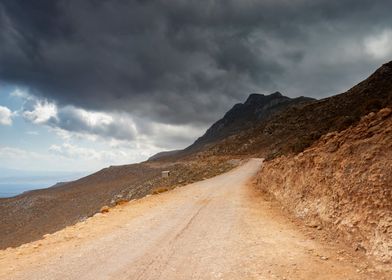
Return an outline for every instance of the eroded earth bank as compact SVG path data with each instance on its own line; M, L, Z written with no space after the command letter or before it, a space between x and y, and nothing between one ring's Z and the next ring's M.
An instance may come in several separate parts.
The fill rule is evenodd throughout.
M257 187L263 191L270 194L276 199L290 212L309 226L327 230L330 235L343 239L356 250L365 252L370 258L375 260L386 269L391 270L392 252L392 116L392 110L388 107L377 112L373 112L363 117L359 123L343 131L330 133L322 137L309 148L297 155L279 157L266 163L258 174Z

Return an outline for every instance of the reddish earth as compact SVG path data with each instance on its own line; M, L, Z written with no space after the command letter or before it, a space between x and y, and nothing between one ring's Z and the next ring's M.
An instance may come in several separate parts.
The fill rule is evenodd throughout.
M340 237L357 250L365 252L372 258L376 259L388 269L392 271L392 131L392 109L385 108L376 113L371 113L363 118L359 123L343 131L330 133L322 137L308 149L295 156L282 156L266 163L258 176L258 188L273 195L285 208L309 225L329 230L331 236Z

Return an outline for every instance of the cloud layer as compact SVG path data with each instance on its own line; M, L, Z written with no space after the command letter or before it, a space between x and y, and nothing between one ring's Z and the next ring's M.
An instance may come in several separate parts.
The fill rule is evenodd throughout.
M11 125L12 123L12 113L10 109L6 107L2 106L0 106L0 125Z
M83 130L91 130L95 133L117 133L117 128L107 125L110 120L99 114L85 116L90 123L79 122L82 113L78 108L94 112L127 112L136 118L149 119L153 122L174 125L205 125L213 121L233 104L253 91L268 92L279 90L289 95L325 96L343 90L363 78L382 63L391 58L392 2L387 0L379 1L368 0L354 1L300 0L296 1L278 0L252 1L216 0L194 1L175 0L140 1L46 0L37 1L5 0L0 2L0 80L28 87L33 94L53 100L63 108L58 119L51 120L59 126ZM135 137L132 128L115 137ZM49 115L39 114L45 118L54 113L43 103ZM62 123L62 115L69 115L69 123ZM90 125L95 119L102 121L102 126ZM37 122L42 121L32 114L28 117Z
M164 124L133 117L127 113L113 112L93 111L75 107L70 105L64 106L59 105L46 99L41 99L20 90L17 90L11 95L24 100L23 107L16 113L33 124L44 125L52 128L57 135L66 140L73 138L80 138L94 140L106 140L111 146L132 145L137 148L144 144L144 149L151 150L184 147L190 143L203 132L203 127L178 125L179 124ZM11 124L6 122L11 120L9 114L13 114L5 107L0 107L0 120L4 120L4 124ZM69 150L70 147L63 147L62 151ZM2 110L4 110L4 117L2 118ZM57 148L57 152L61 151Z

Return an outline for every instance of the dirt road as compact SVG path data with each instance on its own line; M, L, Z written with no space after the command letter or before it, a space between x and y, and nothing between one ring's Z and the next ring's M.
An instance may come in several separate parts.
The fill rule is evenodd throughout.
M17 248L0 251L0 279L163 279L167 280L176 279L382 279L380 275L365 269L367 264L339 251L342 249L312 239L280 213L274 203L264 200L248 183L260 167L263 161L255 159L225 174L159 195L150 196L115 208L106 214L99 214L83 222L48 236L42 240L27 244Z

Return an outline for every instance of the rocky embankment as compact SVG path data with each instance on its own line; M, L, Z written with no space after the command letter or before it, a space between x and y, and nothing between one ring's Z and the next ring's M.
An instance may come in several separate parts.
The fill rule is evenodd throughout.
M294 156L282 156L267 162L257 176L256 184L261 190L270 194L280 202L285 208L310 226L329 231L333 235L343 239L350 244L357 250L363 250L366 254L390 267L392 260L392 114L391 108L385 108L376 113L373 112L363 117L359 123L343 131L329 133L323 136L304 152Z

